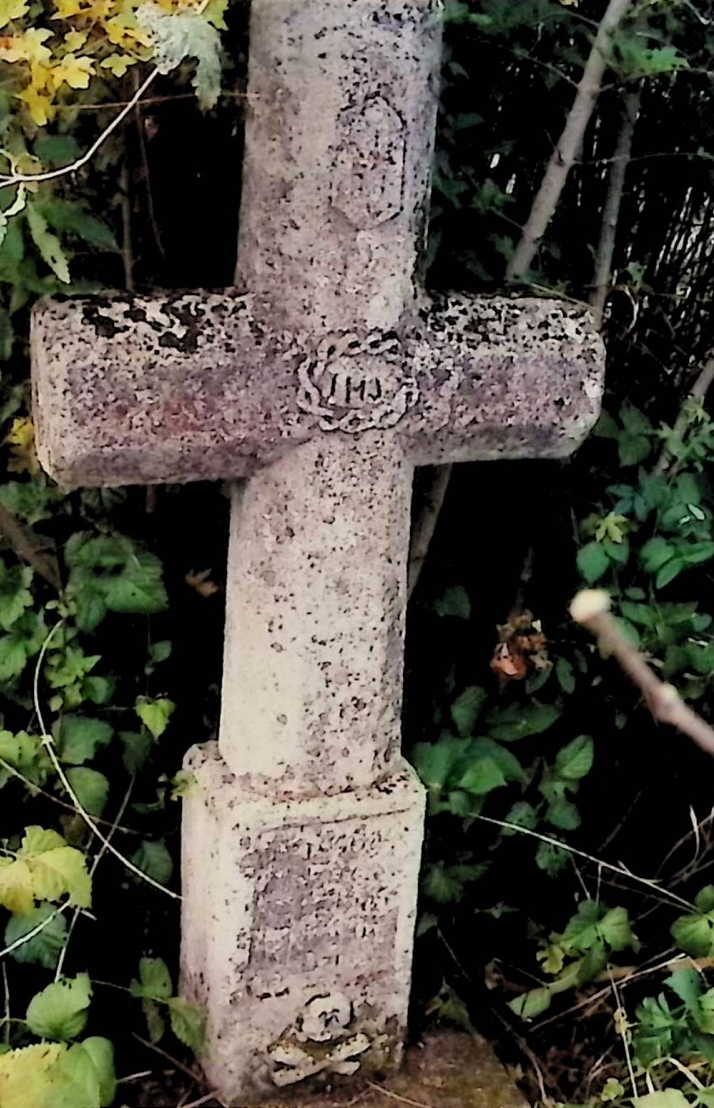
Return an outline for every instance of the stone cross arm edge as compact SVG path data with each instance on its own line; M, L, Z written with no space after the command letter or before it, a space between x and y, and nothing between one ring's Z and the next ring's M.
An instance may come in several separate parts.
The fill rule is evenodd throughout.
M559 457L572 453L597 418L602 390L602 344L584 308L561 300L443 295L426 299L391 330L338 331L315 339L308 334L275 331L251 313L251 295L187 293L157 297L119 296L43 303L33 315L33 388L38 451L43 467L65 487L243 478L276 461L293 448L318 438L352 439L372 430L401 448L406 459L416 465L508 458Z

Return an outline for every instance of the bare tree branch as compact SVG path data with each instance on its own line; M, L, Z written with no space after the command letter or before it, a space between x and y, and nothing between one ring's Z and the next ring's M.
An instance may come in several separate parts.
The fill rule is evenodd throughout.
M607 65L607 47L610 36L618 27L632 6L633 0L610 0L599 27L562 134L552 154L520 239L507 267L506 275L507 281L515 281L523 277L529 269L544 233L556 209L570 170L580 150L584 134L596 104Z
M612 262L614 254L620 210L626 173L630 158L633 137L640 106L641 89L637 88L627 93L624 100L624 115L615 150L603 215L600 237L597 248L590 302L598 329L602 328L604 312L612 281Z
M706 394L714 379L714 352L706 361L680 410L672 430L672 437L674 441L681 440L687 428L689 416L687 409L687 401L703 401ZM661 474L667 471L672 460L672 455L669 449L665 446L654 469L655 473Z
M423 505L412 532L407 575L407 597L411 598L426 558L448 487L452 471L452 465L433 467L433 475L429 486L425 493Z
M624 638L615 620L609 611L610 601L608 594L601 590L583 590L575 596L570 609L572 618L590 630L597 639L598 645L616 659L627 676L641 691L645 702L655 720L675 727L694 741L702 749L714 757L714 729L683 702L674 687L659 680L649 667L643 655Z

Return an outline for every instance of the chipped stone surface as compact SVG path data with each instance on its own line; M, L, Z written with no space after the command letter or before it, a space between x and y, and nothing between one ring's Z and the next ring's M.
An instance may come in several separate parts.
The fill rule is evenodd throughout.
M401 762L380 786L334 797L284 801L245 796L212 743L192 750L187 765L197 781L184 800L184 888L191 891L182 904L183 963L182 986L185 994L207 1006L207 1048L203 1060L209 1081L220 1075L221 1098L232 1104L325 1072L347 1075L363 1070L388 1070L399 1063L406 1020L424 797L411 769Z
M33 313L33 390L39 457L51 474L67 486L249 478L234 494L228 576L223 698L218 747L194 748L186 763L199 782L186 799L183 844L183 990L206 1005L209 1031L202 1060L210 1083L227 1103L242 1105L280 1089L387 1068L400 1059L406 1020L424 792L398 755L411 475L415 465L507 457L560 457L575 449L597 417L603 380L604 348L585 310L564 301L427 294L420 281L437 104L441 1L430 0L252 0L246 153L236 290L47 302Z
M328 336L274 331L254 318L251 297L190 293L164 298L126 297L43 303L33 316L33 388L39 457L44 467L64 486L113 485L245 477L311 439L354 437L376 428L399 445L412 465L514 457L558 457L572 453L597 418L603 384L604 352L587 311L559 300L491 298L451 294L426 302L418 312L405 312L391 331L336 332Z

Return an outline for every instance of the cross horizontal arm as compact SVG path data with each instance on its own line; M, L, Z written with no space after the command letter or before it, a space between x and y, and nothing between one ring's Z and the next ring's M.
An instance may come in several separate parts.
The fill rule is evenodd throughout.
M555 457L571 454L597 417L604 365L602 343L584 309L556 300L481 298L457 294L431 299L404 321L398 332L336 333L317 342L306 336L272 332L251 314L251 298L227 294L187 293L163 299L132 297L44 302L33 317L34 403L39 455L43 466L64 486L100 486L243 478L317 436L353 437L372 430L397 440L414 465L511 457Z

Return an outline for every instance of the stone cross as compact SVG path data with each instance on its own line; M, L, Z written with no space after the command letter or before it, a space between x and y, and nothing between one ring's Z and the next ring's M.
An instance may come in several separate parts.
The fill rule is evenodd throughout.
M440 0L253 0L245 166L236 288L222 294L190 293L46 302L33 315L34 403L40 460L66 486L247 478L233 491L222 710L218 743L193 748L186 761L197 782L184 803L182 988L207 1009L207 1038L202 1060L209 1080L227 1103L240 1103L308 1078L384 1070L398 1063L405 1031L423 812L423 790L400 753L403 642L412 473L415 465L501 458L560 457L574 450L597 417L604 359L599 338L582 307L561 301L426 294L420 279L436 120L442 28Z

